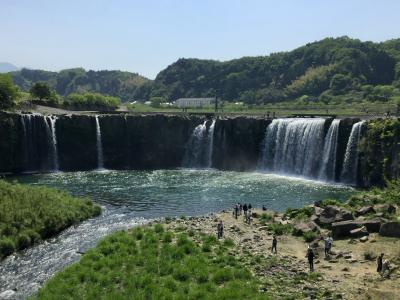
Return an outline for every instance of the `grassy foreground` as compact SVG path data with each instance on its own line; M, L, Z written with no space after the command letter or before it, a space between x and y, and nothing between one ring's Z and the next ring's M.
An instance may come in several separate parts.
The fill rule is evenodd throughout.
M258 282L249 270L229 252L234 243L228 239L221 243L213 236L202 234L198 243L191 237L185 233L181 233L165 230L162 225L158 224L152 227L137 228L129 232L118 232L105 239L83 256L79 263L71 266L54 276L39 292L35 299L70 299L74 298L85 299L265 299L259 292Z
M54 235L72 225L90 217L101 213L101 208L93 203L88 199L75 198L66 193L44 187L33 187L25 185L9 183L0 179L0 259L1 259L17 250L21 250L30 246L36 242Z

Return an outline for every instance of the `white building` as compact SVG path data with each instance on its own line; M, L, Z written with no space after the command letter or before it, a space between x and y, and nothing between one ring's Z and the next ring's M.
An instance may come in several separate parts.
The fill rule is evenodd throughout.
M180 98L175 101L174 102L175 106L179 107L180 108L199 107L201 107L214 104L215 102L215 98Z

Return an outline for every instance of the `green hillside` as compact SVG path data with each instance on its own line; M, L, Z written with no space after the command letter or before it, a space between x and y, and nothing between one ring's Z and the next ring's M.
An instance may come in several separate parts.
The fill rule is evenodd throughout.
M45 82L60 95L65 96L74 93L94 92L119 97L123 101L127 101L131 100L138 86L143 84L149 80L135 73L116 71L86 71L82 68L76 68L63 70L59 72L53 72L38 70L23 69L12 73L13 80L23 91L28 91L35 82L41 81Z
M213 60L187 59L180 59L159 73L154 81L146 83L136 91L136 97L143 99L159 96L172 100L182 97L205 97L217 94L225 100L232 101L240 100L250 104L263 104L297 99L305 95L309 98L326 102L343 95L351 94L353 98L358 98L370 100L385 100L399 93L400 79L400 39L392 40L382 43L364 42L346 37L328 38L305 45L289 52L274 53L268 56L248 57L222 62Z

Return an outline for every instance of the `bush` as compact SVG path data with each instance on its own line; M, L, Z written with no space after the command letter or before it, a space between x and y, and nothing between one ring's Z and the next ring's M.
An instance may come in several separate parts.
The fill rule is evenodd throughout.
M308 231L303 234L304 241L308 243L311 242L317 238L317 233L313 231Z
M269 224L267 228L269 232L270 231L276 235L280 235L287 234L292 232L292 226L288 224L285 225L280 223L271 223L273 224Z
M12 239L8 238L4 238L0 239L0 256L3 257L7 256L11 254L16 250L14 241Z
M16 242L17 240L17 248L20 250L24 249L30 246L31 244L31 239L29 235L25 233L20 233L17 237Z
M212 280L217 284L222 284L233 279L233 273L231 269L225 268L226 269L221 269L217 271L213 274Z
M376 257L376 256L372 251L368 250L366 250L363 254L365 260L369 260L371 261L375 259Z

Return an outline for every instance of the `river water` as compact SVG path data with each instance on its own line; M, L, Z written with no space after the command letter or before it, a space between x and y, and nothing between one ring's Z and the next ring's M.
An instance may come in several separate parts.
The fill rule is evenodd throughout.
M335 185L297 178L258 173L179 169L177 170L132 171L99 171L43 174L15 177L9 179L33 185L43 185L68 190L72 195L89 197L103 207L103 215L86 221L65 231L56 237L11 257L0 263L0 293L7 290L16 290L13 298L22 299L32 294L52 275L66 266L78 260L81 255L76 252L83 252L94 245L106 235L116 230L125 229L146 222L150 219L171 216L189 215L188 216L202 215L230 208L237 202L251 203L254 208L264 205L273 210L282 211L289 207L298 207L328 198L345 199L355 190L342 185Z

